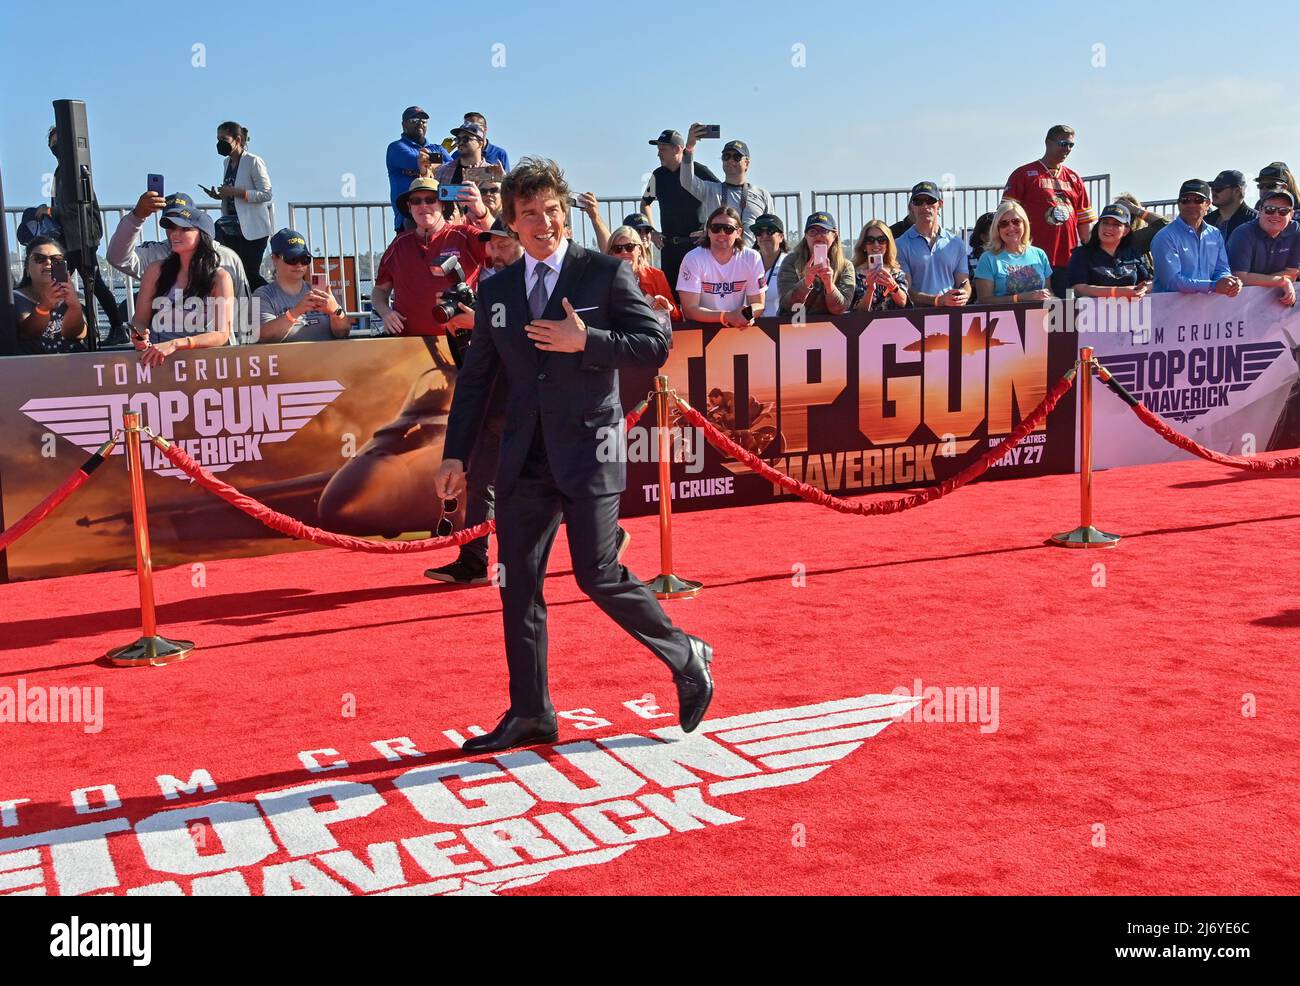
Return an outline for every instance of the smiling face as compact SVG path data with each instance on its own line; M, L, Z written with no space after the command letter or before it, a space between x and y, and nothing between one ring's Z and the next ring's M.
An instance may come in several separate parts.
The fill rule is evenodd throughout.
M52 282L52 264L55 259L61 260L65 258L61 250L53 244L45 244L35 248L28 259L27 271L33 283L37 286L43 288L48 287Z
M403 134L421 144L424 144L428 126L428 122L427 118L414 117L403 121Z
M620 235L609 242L608 252L626 263L635 264L642 248L640 243L625 235Z
M169 225L166 230L167 236L173 252L180 254L192 253L197 247L200 235L197 229Z
M719 213L710 218L707 229L710 246L713 251L718 254L730 254L735 252L736 245L742 234L739 227L733 218L724 213Z
M1277 236L1291 221L1294 214L1291 204L1286 198L1279 197L1265 199L1260 203L1259 218L1260 227L1271 237Z
M508 222L509 227L515 232L526 253L537 260L544 260L553 254L563 241L566 225L566 210L555 191L543 191L533 196L515 201L513 219Z
M747 174L749 159L733 149L722 153L722 166L728 183L735 184L743 184Z
M1108 248L1115 249L1129 231L1129 226L1112 217L1107 217L1100 220L1098 228L1098 236L1101 243Z
M1209 201L1205 196L1190 192L1186 192L1181 195L1178 201L1180 218L1188 225L1194 228L1198 228L1209 210Z
M418 228L422 230L436 229L443 221L443 208L436 191L426 190L420 190L410 194L406 201L407 208Z
M1024 230L1023 221L1019 215L1008 212L998 221L998 234L1004 245L1009 248L1015 248L1023 238Z

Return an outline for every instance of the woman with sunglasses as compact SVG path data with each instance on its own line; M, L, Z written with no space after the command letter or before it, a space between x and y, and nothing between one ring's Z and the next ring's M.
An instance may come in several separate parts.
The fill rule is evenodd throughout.
M979 304L1044 301L1052 297L1050 286L1053 270L1045 252L1032 245L1028 216L1020 203L1014 200L1004 200L996 211L988 235L985 252L981 256L976 268L976 287Z
M294 341L317 341L348 337L352 323L327 287L314 288L309 278L312 268L312 259L304 236L295 230L284 228L270 238L274 276L271 281L254 292L255 310L260 321L260 333L256 341L263 343Z
M610 235L606 252L630 264L642 289L656 314L663 312L669 320L678 321L682 318L681 310L675 301L663 271L650 265L643 240L638 232L629 225L617 227Z
M813 212L805 223L805 234L782 266L778 278L781 313L798 311L821 314L841 314L849 309L852 302L856 277L853 266L844 255L835 220L828 212Z
M173 251L165 260L154 262L145 270L137 300L131 337L136 349L141 351L140 362L147 366L159 366L177 350L226 346L231 341L234 313L234 291L232 278L220 265L220 259L213 245L215 226L213 219L205 212L178 204L164 210L160 224L167 235Z
M46 236L35 236L26 246L24 275L14 291L13 299L20 353L32 355L77 352L86 352L86 322L79 298L70 278L57 281L52 277L56 264L67 270L65 252L55 240Z
M766 299L763 315L769 317L778 316L780 307L779 280L779 270L789 255L783 223L779 216L770 213L762 215L749 227L755 238L755 246L760 255L765 272L764 283L766 290Z
M880 311L908 307L908 279L897 259L897 249L891 229L881 219L872 219L865 224L854 247L853 265L857 274L852 309L860 311Z
M1078 297L1110 297L1135 299L1145 297L1152 287L1153 275L1141 252L1134 246L1135 237L1132 227L1132 217L1126 205L1117 202L1104 209L1087 242L1073 250L1068 267L1068 280Z
M708 243L690 251L683 260L677 285L682 311L688 320L734 327L752 325L755 312L762 313L765 294L764 272L761 258L757 252L743 247L743 233L739 212L724 205L712 211L705 225Z

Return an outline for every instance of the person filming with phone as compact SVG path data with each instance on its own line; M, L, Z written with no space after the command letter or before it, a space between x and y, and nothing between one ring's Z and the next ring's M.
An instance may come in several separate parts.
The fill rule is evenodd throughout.
M699 140L720 138L720 126L693 123L689 129L679 172L679 179L682 190L700 202L698 215L702 218L722 206L732 207L740 217L743 247L752 247L755 239L750 227L761 215L776 213L774 199L765 189L749 183L750 150L744 141L732 140L725 144L720 154L726 181L721 182L704 180L697 176L694 166L694 150Z
M23 277L13 292L19 352L28 355L86 352L86 321L78 294L71 282L65 252L58 242L47 236L38 236L27 242Z
M315 341L346 338L351 330L351 320L346 317L344 309L330 292L326 275L311 274L312 258L305 238L299 231L284 228L270 238L274 275L272 281L257 290L254 295L261 328L257 341L261 343Z
M218 126L216 151L226 160L222 184L216 188L200 186L210 197L222 201L222 213L216 224L217 240L234 251L242 260L248 285L254 291L266 283L259 272L269 236L274 228L269 204L272 199L272 188L265 162L257 155L247 150L249 135L248 129L233 121L225 121Z
M842 314L851 306L856 278L853 266L844 255L835 220L828 212L815 212L810 215L805 224L805 235L782 265L778 277L781 312L787 314L797 311L820 314Z
M382 318L384 334L432 336L473 329L474 309L458 298L450 300L443 296L456 290L460 284L446 261L456 259L464 275L464 285L472 291L487 260L486 248L477 235L490 229L491 221L476 185L442 186L433 179L417 178L397 200L398 210L412 217L416 229L397 235L381 258L372 293L372 309ZM443 208L449 201L465 207L469 223L447 222Z
M855 245L853 261L857 273L854 294L853 309L860 311L878 311L904 308L908 306L908 279L897 260L897 248L891 228L881 219L873 218L864 225Z

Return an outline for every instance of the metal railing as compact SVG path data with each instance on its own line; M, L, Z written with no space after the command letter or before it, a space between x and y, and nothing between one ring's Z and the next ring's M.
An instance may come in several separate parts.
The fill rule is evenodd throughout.
M810 191L812 211L826 211L835 216L843 239L847 242L853 241L868 220L878 218L891 225L906 218L911 188L888 189L871 189ZM997 210L1005 184L998 185L958 186L945 188L942 221L943 227L959 232L969 231L981 215ZM1110 202L1110 174L1083 177L1090 201L1098 210Z
M1171 221L1178 216L1178 203L1177 199L1161 199L1159 200L1151 200L1143 202L1145 209L1167 218Z

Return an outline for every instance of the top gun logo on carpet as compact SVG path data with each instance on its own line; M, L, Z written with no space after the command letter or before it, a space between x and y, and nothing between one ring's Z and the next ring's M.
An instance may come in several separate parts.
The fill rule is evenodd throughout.
M745 821L716 802L735 794L804 783L852 753L922 700L896 695L869 695L709 720L687 737L676 727L554 745L544 756L535 749L516 750L480 760L463 760L449 750L435 763L407 737L371 743L389 761L409 764L398 774L359 779L327 778L238 798L223 795L207 770L195 769L185 783L166 773L156 778L164 800L192 803L129 819L114 784L73 791L77 823L0 839L0 886L18 894L237 895L484 895L536 883L554 872L611 862L641 842ZM300 752L299 761L313 774L350 768L332 749ZM9 801L0 826L24 828L24 799ZM128 798L132 806L152 799Z
M142 390L29 399L19 408L26 416L91 453L122 427L126 411L140 411L143 424L162 437L172 440L211 472L222 472L237 464L262 460L262 444L286 442L340 395L345 387L335 379L280 383L242 382L279 375L277 356L219 354L172 360L156 371L169 374L180 387L153 392ZM93 366L99 387L152 383L152 369L120 360ZM146 441L141 449L145 468L164 476L185 476ZM119 443L112 454L122 454L125 448Z

